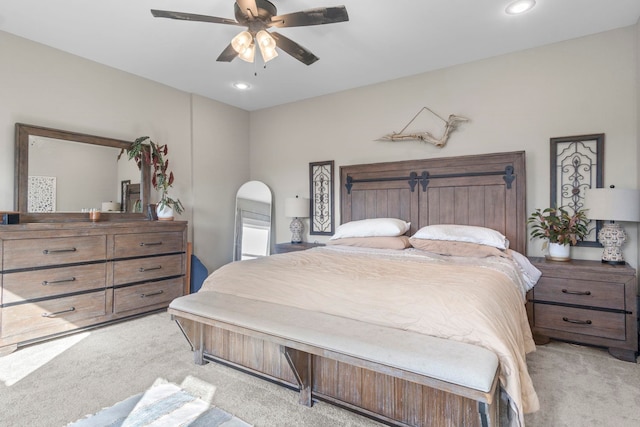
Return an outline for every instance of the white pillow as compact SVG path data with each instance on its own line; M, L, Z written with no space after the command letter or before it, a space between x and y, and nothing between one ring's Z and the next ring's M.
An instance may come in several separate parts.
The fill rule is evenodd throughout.
M331 240L342 238L363 237L391 237L403 235L410 229L410 223L396 218L376 218L372 219L368 219L348 222L337 227L335 234L331 238Z
M431 225L423 227L414 234L411 238L422 239L441 240L467 242L481 244L495 247L499 249L508 249L509 243L508 239L502 234L495 230L484 227L463 225L447 224L440 224L438 225Z

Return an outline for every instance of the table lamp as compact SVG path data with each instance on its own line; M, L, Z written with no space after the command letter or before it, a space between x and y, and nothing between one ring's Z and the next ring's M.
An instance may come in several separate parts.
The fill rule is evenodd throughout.
M626 241L626 234L624 230L616 221L640 222L640 190L618 189L613 186L609 188L586 189L584 199L587 218L594 220L607 220L598 234L598 240L604 247L602 262L612 264L625 264L621 248Z
M287 198L285 201L285 216L293 218L293 219L290 225L290 230L292 233L291 243L296 244L302 243L302 234L304 226L300 218L304 218L309 217L309 199L303 198L299 198L297 196L294 198Z

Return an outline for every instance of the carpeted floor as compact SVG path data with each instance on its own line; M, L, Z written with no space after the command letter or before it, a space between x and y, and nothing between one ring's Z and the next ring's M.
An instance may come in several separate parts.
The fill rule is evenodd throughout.
M0 358L0 426L64 426L149 389L159 380L174 383L203 400L256 426L340 426L363 427L379 425L368 419L323 403L317 403L311 409L300 405L294 392L216 364L195 365L187 344L179 330L164 312L27 347ZM529 356L528 361L532 377L540 398L542 410L525 416L527 427L572 426L605 426L628 427L640 425L640 365L615 360L604 350L553 342Z

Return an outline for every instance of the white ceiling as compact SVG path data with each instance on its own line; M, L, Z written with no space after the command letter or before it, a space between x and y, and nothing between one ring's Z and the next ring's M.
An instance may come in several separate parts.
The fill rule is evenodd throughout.
M283 52L264 69L261 63L252 64L236 59L230 63L215 62L218 55L242 28L236 26L153 18L150 8L185 12L234 19L233 0L0 0L0 30L8 32L184 91L201 95L250 111L420 73L445 67L636 24L640 16L640 0L537 0L536 8L520 16L510 16L504 13L508 0L271 0L282 14L318 7L345 5L350 18L349 22L309 27L283 28L279 32L304 46L321 59L308 67ZM250 91L240 92L231 85L239 80L251 84Z

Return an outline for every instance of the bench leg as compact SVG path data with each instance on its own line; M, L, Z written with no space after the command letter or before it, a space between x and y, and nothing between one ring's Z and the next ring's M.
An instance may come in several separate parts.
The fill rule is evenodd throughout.
M208 362L204 360L204 327L202 323L196 323L195 340L193 344L193 348L194 362L197 365L204 365L208 363Z
M498 403L496 399L493 404L489 404L484 402L478 402L478 410L480 421L482 427L496 427L499 425L498 416L499 418Z
M204 328L202 323L196 323L194 337L193 342L189 337L180 321L181 320L172 314L172 318L178 326L183 335L189 344L193 353L194 357L194 363L198 365L203 365L209 363L204 360Z
M300 387L299 403L306 406L311 407L313 403L311 386L312 380L312 355L292 348L284 347L284 354L287 361L293 372Z

